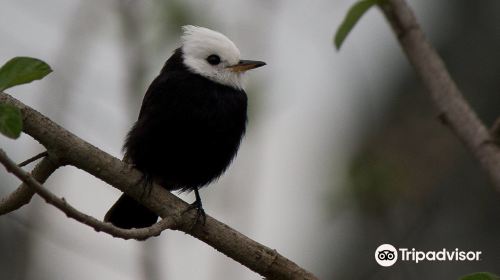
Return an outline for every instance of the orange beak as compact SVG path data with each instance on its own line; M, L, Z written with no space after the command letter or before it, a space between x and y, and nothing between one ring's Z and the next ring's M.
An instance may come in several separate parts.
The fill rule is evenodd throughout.
M266 63L261 61L245 60L240 60L238 64L232 65L225 68L227 68L236 73L243 72L260 67L261 67L267 64Z

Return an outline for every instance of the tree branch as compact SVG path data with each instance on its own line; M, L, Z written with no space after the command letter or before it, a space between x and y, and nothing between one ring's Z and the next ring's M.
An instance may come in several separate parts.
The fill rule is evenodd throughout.
M28 186L23 182L16 190L0 201L0 215L2 215L18 209L24 205L29 203L34 193L33 189ZM43 184L48 178L56 169L60 167L60 165L56 159L48 155L47 157L43 158L41 162L37 164L31 173L33 178L37 181Z
M144 240L150 237L159 235L165 229L173 227L174 221L168 217L150 227L130 230L119 228L109 223L105 223L98 220L91 216L85 214L68 204L64 198L59 198L41 185L36 179L13 162L1 148L0 150L0 161L6 168L8 172L12 173L43 198L50 204L64 212L67 216L92 227L97 231L102 231L108 233L113 236L125 239L131 239Z
M48 156L48 152L46 151L44 151L18 164L19 167L23 167L41 158Z
M496 189L500 192L500 149L492 140L490 133L469 105L452 79L440 57L427 40L411 9L404 0L383 0L379 5L390 24L397 38L407 57L430 94L430 96L445 122L472 153L489 175Z
M277 252L249 238L226 225L207 215L206 225L196 224L193 228L192 225L196 215L193 210L182 215L188 204L154 183L150 195L142 196L143 190L137 187L137 183L141 178L141 174L135 169L86 142L64 129L36 111L4 93L0 93L0 102L10 104L19 108L23 115L24 131L45 146L49 153L55 155L64 164L69 164L81 169L99 178L126 193L140 202L163 218L173 219L174 229L180 230L197 238L245 266L269 279L317 279L314 275L294 263Z

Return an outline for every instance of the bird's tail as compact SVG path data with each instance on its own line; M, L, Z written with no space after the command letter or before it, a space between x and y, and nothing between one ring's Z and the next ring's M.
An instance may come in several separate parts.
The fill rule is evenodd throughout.
M153 225L158 219L158 215L145 207L131 197L125 194L123 194L119 199L110 209L105 216L104 219L105 222L109 222L118 227L126 229L147 227Z

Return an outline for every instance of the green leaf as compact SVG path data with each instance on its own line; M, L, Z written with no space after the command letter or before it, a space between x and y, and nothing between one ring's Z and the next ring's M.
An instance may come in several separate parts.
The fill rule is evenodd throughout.
M32 81L41 79L53 71L48 64L40 60L35 58L25 57L15 57L3 65L0 69L0 92L8 88L18 85L32 82Z
M0 132L6 136L14 139L19 137L21 133L22 129L22 116L21 112L18 108L11 105L5 104L0 104Z
M475 273L467 275L466 275L460 278L460 280L500 280L500 277L491 273L487 272L477 272L479 273Z
M334 40L335 45L338 51L339 50L344 41L352 29L359 20L365 13L370 8L377 3L377 0L363 0L354 4L350 9L347 14L345 18L337 30Z

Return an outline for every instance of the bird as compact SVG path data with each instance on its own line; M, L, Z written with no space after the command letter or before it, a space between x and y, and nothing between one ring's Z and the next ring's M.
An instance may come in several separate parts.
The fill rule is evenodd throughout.
M125 153L124 160L142 172L146 185L156 183L169 191L195 192L195 201L187 210L197 208L197 222L199 216L205 217L199 190L220 177L226 170L236 155L245 132L247 123L247 95L244 89L246 71L267 65L262 61L240 59L240 49L228 38L219 32L200 26L187 25L182 27L181 44L166 61L158 76L152 82L145 93L137 121L127 135L123 149ZM141 228L151 226L157 222L159 216L126 194L122 194L118 200L105 215L104 221L124 229Z

